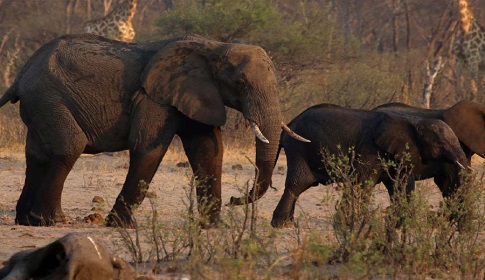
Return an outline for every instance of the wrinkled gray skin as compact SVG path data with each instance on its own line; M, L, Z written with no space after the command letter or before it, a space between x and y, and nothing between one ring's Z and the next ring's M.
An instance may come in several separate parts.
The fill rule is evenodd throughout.
M78 157L83 153L113 152L130 149L129 171L122 189L107 219L107 225L133 226L132 209L144 199L147 185L139 182L150 183L174 135L179 135L192 168L200 183L197 192L200 210L210 225L218 222L221 205L222 142L220 128L226 121L226 106L239 110L246 119L255 123L269 142L268 144L256 139L256 165L259 170L258 185L265 187L270 184L277 151L282 119L279 104L275 70L271 60L262 48L250 45L222 43L192 36L151 43L140 44L119 42L90 34L61 36L40 48L23 67L12 86L0 100L0 107L9 101L14 102L20 100L20 114L28 129L26 144L26 177L24 187L16 208L16 223L24 225L51 225L66 218L61 209L61 195L65 180Z
M0 279L8 280L47 279L51 280L60 279L86 280L95 279L118 279L122 280L135 279L135 275L131 266L122 259L115 257L108 253L104 246L91 237L86 235L81 234L71 233L39 249L22 251L15 254L8 260L0 270Z
M299 195L312 186L329 184L333 182L322 159L322 151L326 150L330 154L338 156L352 148L359 157L359 162L355 163L356 175L359 182L374 185L380 182L385 184L391 197L394 193L392 178L394 176L392 170L390 176L383 170L379 156L390 160L399 160L403 152L409 152L415 170L427 169L432 176L441 178L439 186L444 196L448 196L454 192L460 183L459 173L466 164L466 157L461 148L458 140L450 128L440 120L405 117L379 112L349 109L329 104L321 104L309 108L292 120L288 126L296 133L312 141L311 143L299 143L289 138L286 133L282 133L280 145L285 149L288 167L284 193L274 212L271 224L275 227L290 227L294 225L294 215L295 205ZM408 182L407 189L408 193L413 190L414 180L421 178L411 176ZM340 150L336 147L340 144Z
M419 108L400 103L393 103L383 104L373 109L374 111L389 112L417 116L424 118L443 120L452 129L459 140L470 164L471 158L475 153L483 158L485 155L485 104L467 100L461 101L446 109L429 109Z

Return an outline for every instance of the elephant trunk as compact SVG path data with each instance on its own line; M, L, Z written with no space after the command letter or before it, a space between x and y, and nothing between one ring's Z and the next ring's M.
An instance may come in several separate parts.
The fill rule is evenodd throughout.
M245 117L252 123L253 122L259 127L261 134L265 136L260 138L256 132L256 162L255 160L256 173L253 187L247 196L241 197L231 197L229 205L243 205L257 200L265 194L272 182L271 179L276 162L279 149L279 142L281 131L282 116L279 108L279 104L278 100L271 100L257 106L248 106L247 114L244 112ZM253 105L255 104L250 102L248 103Z

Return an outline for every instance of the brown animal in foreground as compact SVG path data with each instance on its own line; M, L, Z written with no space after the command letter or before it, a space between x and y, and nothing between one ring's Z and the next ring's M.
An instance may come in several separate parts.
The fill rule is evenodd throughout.
M0 279L74 279L78 280L85 279L135 279L134 272L130 265L120 258L112 256L102 245L89 236L76 233L71 233L39 249L22 251L15 254L8 260L0 270Z

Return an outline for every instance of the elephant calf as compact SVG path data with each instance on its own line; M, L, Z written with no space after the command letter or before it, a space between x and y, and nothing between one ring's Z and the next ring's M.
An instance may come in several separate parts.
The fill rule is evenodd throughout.
M322 150L337 156L342 152L353 148L359 159L354 165L358 181L374 184L381 182L385 184L392 198L393 192L393 179L382 166L380 158L391 160L397 160L403 152L409 153L411 157L410 161L414 165L413 175L424 170L434 177L443 195L448 196L454 192L460 183L460 171L467 162L466 157L455 134L443 121L434 119L425 119L414 117L409 117L379 112L350 109L330 104L320 104L307 109L290 122L289 127L298 134L312 141L311 143L298 142L282 133L280 140L280 146L284 148L286 153L288 168L284 192L274 212L271 224L275 227L293 226L295 204L299 195L310 187L320 184L329 184L333 182L331 174L322 160ZM420 176L409 177L412 182ZM408 183L408 187L415 185Z

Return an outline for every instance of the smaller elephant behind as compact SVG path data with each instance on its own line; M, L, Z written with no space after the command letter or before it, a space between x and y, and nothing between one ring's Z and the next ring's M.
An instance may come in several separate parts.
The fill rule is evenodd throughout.
M279 145L285 149L288 168L284 192L273 214L271 224L275 227L286 227L294 225L294 215L295 205L299 195L312 186L320 184L326 185L334 182L334 178L322 159L322 152L337 156L352 149L357 156L357 161L353 162L357 182L369 184L373 186L381 182L385 184L392 199L394 191L393 186L393 171L388 173L382 166L382 159L397 161L405 151L411 155L410 162L414 167L407 185L408 194L414 186L414 179L421 179L415 176L415 172L425 169L435 176L442 178L438 183L443 196L448 196L455 192L460 183L460 172L466 164L466 157L457 138L449 126L442 121L434 119L425 119L378 112L351 109L329 104L321 104L309 108L293 119L288 126L296 133L312 141L311 143L300 143L292 139L282 132Z
M403 114L425 118L443 120L452 129L459 140L470 164L472 155L476 154L485 159L485 104L472 101L463 100L446 109L428 109L415 107L401 103L389 103L380 105L372 110L376 111Z

